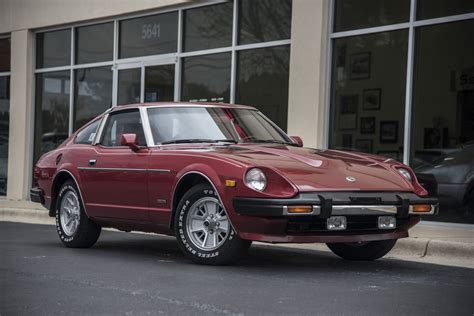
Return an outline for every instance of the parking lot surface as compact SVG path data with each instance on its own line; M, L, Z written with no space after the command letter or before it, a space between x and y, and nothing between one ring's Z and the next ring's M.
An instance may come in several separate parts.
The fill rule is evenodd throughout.
M282 249L252 246L248 257L235 266L200 266L192 263L181 254L174 239L161 236L103 231L98 243L92 249L69 249L62 246L53 226L0 222L0 311L0 315L81 314L150 315L162 314L181 315L199 314L284 315L335 314L360 315L422 315L427 314L474 315L474 270L391 259L384 259L374 262L350 262L342 260L327 252Z

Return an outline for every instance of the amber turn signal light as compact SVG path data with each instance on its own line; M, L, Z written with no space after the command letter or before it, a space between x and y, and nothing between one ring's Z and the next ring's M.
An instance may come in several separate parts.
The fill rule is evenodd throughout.
M287 212L289 213L298 214L311 213L312 211L312 206L288 206L287 208Z
M431 205L429 204L417 204L412 206L412 212L415 213L429 213L431 210Z
M235 187L236 185L236 181L234 180L225 180L225 183L226 187Z

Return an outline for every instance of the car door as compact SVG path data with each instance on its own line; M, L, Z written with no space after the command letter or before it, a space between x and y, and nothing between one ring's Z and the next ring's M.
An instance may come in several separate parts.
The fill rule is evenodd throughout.
M83 186L86 198L86 209L95 217L115 219L124 219L138 221L149 221L148 208L148 177L147 173L149 158L149 152L146 146L146 141L139 109L128 109L113 112L109 114L103 127L99 140L87 160L87 166L80 167ZM137 134L139 146L144 146L140 150L134 151L127 146L122 146L120 142L122 134L133 134Z

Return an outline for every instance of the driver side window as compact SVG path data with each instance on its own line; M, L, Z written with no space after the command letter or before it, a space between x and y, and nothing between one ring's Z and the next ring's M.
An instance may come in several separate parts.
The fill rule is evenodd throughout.
M123 111L116 113L110 114L106 123L103 134L101 142L102 145L108 147L116 147L121 146L120 142L123 134L136 134L137 136L139 146L146 146L146 141L142 125L140 114L138 110L134 109L129 111Z

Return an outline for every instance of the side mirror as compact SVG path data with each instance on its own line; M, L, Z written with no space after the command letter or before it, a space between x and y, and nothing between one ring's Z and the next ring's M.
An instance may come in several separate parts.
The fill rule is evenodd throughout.
M122 134L121 139L121 145L130 147L130 149L136 152L137 151L140 149L138 145L138 138L136 134L129 133L131 134Z
M294 143L298 145L298 147L303 147L303 139L302 141L301 137L297 136L290 136L290 138Z

